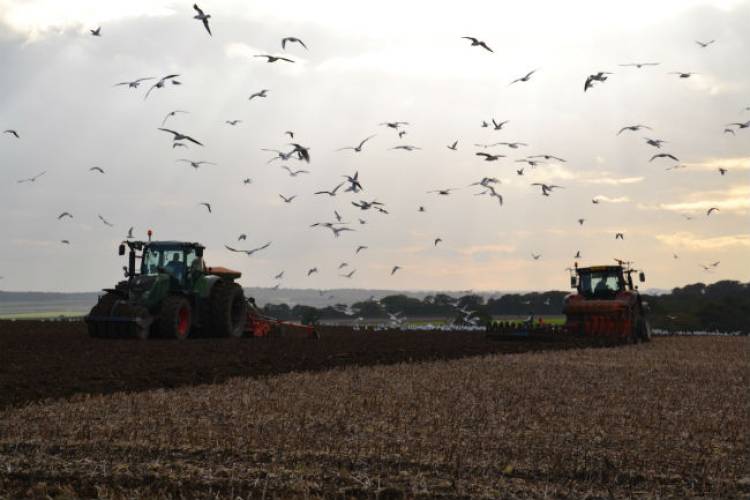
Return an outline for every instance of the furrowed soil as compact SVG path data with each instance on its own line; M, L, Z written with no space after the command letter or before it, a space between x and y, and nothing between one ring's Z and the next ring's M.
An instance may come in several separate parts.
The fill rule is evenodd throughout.
M301 353L322 350L312 359L329 359L333 370L322 371L321 362L304 372L231 378L221 383L111 394L79 394L67 399L47 400L0 408L0 498L424 498L750 498L750 439L746 430L750 415L750 338L662 338L645 344L604 349L575 349L502 355L509 349L530 349L522 344L490 343L480 335L458 332L370 334L330 331L315 345L283 339L170 343L99 341L88 351L109 360L147 358L150 350L161 352L165 372L193 359L192 349L210 351L209 342L227 345L210 355L217 357L271 340L284 342L265 344L264 356L286 358L286 372ZM421 363L395 363L487 353L494 348L495 354ZM351 366L381 360L390 366ZM101 370L109 365L93 357L88 360ZM82 334L69 325L68 342ZM79 338L78 349L94 343ZM419 357L420 348L432 354ZM118 374L134 376L135 370Z
M549 343L505 342L487 340L482 332L415 332L387 331L365 333L346 327L319 327L320 339L295 338L193 339L181 342L167 340L97 339L89 338L84 322L0 321L0 408L51 398L69 397L79 393L98 394L217 383L239 376L258 377L297 371L319 371L341 366L385 364L458 358L486 354L516 353L548 349L562 349L588 346L595 342L576 340Z

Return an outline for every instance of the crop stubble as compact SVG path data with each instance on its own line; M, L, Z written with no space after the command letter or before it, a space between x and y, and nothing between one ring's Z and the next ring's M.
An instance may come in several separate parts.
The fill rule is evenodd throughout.
M747 426L750 410L747 338L669 338L638 346L467 358L461 360L365 367L348 367L316 373L294 373L258 379L234 378L224 383L145 392L87 396L0 410L0 491L112 496L141 496L300 497L476 497L603 496L744 497L750 495Z

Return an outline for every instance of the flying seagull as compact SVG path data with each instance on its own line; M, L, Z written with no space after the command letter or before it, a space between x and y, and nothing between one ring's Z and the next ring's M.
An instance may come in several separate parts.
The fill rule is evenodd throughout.
M715 211L719 211L719 208L713 207L712 207L707 210L706 215L709 216Z
M59 242L62 244L70 245L70 241L66 239L64 239Z
M103 223L109 227L114 227L114 225L112 224L103 217L104 216L98 215L99 220Z
M141 82L154 79L154 77L142 77L144 78L139 78L135 80L122 82L116 84L113 86L120 86L127 85L129 89L130 88L138 88Z
M528 82L531 77L537 70L537 69L531 71L522 77L516 79L512 81L509 85L509 86L515 84L513 83L522 82Z
M267 54L259 54L253 56L256 57L266 58L268 63L273 63L280 60L292 63L296 62L288 58L280 56L275 56Z
M183 113L186 114L190 113L188 111L180 110L175 110L168 113L167 114L163 120L161 125L164 126L169 118L174 116L179 113Z
M310 172L306 170L298 170L294 171L290 169L291 168L285 165L282 165L281 168L287 170L289 174L291 177L295 177L301 174L311 173Z
M619 239L624 240L624 234L620 232L619 232L615 234L615 239Z
M474 155L484 157L484 160L489 162L492 161L496 161L501 158L505 157L505 155L499 154L491 154L482 152L478 152Z
M158 130L173 134L173 141L177 141L186 140L203 147L203 144L195 139L189 136L170 129L162 128L158 128Z
M502 145L507 146L512 149L517 149L521 146L528 146L528 144L527 143L517 142L500 142L496 144L498 145Z
M499 122L497 122L494 118L491 120L493 125L493 130L498 131L502 130L503 128L510 120L506 120Z
M267 248L271 245L270 241L265 244L259 247L247 250L240 249L236 249L232 247L225 245L225 248L230 251L239 253L240 252L245 253L248 255L246 256L251 256L255 253L259 251L263 250Z
M662 144L668 142L660 139L652 139L645 137L644 138L646 142L646 143L652 146L660 149Z
M212 213L212 208L210 203L204 202L202 202L198 204L200 205L205 206L209 213Z
M679 159L673 155L672 154L664 153L659 153L661 154L657 154L653 155L649 161L653 161L654 159L661 158L669 158L675 161L679 161Z
M661 64L658 62L635 62L633 63L619 64L619 66L624 67L635 67L639 69L646 66L655 66Z
M490 52L495 52L483 41L481 41L474 37L468 36L463 36L462 39L466 39L471 41L471 46L477 46L481 47Z
M686 79L691 77L692 76L697 74L698 73L688 72L670 72L669 74L679 75L678 77L681 79Z
M292 202L297 196L298 195L293 195L289 197L286 197L280 194L279 195L279 196L284 202L288 204Z
M452 151L457 151L458 140L456 140L453 144L445 146L449 149L454 150Z
M248 99L251 100L256 97L265 98L267 97L267 92L271 91L269 90L271 89L263 89L250 95Z
M231 126L235 126L240 123L242 122L242 120L236 119L234 120L226 120L225 123Z
M455 190L458 188L445 188L447 189L442 189L434 190L426 192L428 194L433 194L433 193L437 194L441 196L447 196L451 193L450 192Z
M728 124L727 127L736 126L739 128L737 129L744 129L750 127L750 120L743 123L739 122L736 122Z
M344 274L340 274L339 276L351 279L354 274L356 273L356 268L348 273Z
M297 154L299 159L309 163L310 161L309 147L305 147L299 144L295 143L289 144L294 147L292 152Z
M383 122L378 125L389 127L387 128L397 129L402 125L409 125L409 122L401 121L396 121L392 122Z
M397 265L393 267L390 274L393 275L399 270L401 269L401 267Z
M436 238L434 241L434 246L437 246L440 242L444 241L440 238Z
M209 25L209 21L208 21L211 16L210 14L205 14L203 10L196 4L192 6L197 13L194 17L194 19L201 20L206 30L211 37L212 35Z
M313 267L307 271L307 276L309 277L311 275L315 273L318 273L318 271L317 267Z
M167 81L171 80L174 85L177 80L173 80L181 75L177 74L171 74L166 76L165 76L160 79L153 85L149 89L145 95L144 100L148 97L153 90L159 88L157 89L163 88Z
M4 134L14 135L13 136L18 139L20 138L20 136L16 130L12 129L8 129L3 131Z
M91 29L89 30L91 35L96 37L100 37L101 35L101 26L100 26L95 29Z
M37 179L46 174L46 170L32 177L24 179L18 180L17 183L24 183L29 182L34 183Z
M296 37L286 37L281 40L282 49L285 50L285 47L287 43L297 43L299 44L307 50L308 48L302 40Z
M280 273L275 276L274 277L275 280L279 280L283 278L284 274L284 271L281 271Z
M344 185L344 182L340 183L336 187L329 191L319 191L314 193L315 195L322 194L326 194L330 196L336 196L336 193L340 187Z
M106 172L100 167L96 166L89 168L89 171L95 171L101 173L99 174L103 174Z
M706 48L710 45L716 42L715 41L714 39L711 40L707 42L704 42L696 40L695 43L699 45L702 48Z
M539 260L541 256L541 254L536 254L532 253L531 255L534 261L535 260Z
M338 149L337 151L348 150L353 150L353 151L358 153L362 151L362 148L365 143L374 137L375 137L375 135L371 135L360 142L358 146L350 147L343 147Z
M637 124L639 125L624 126L626 127L621 128L617 134L618 135L627 130L628 131L637 131L643 129L653 130L651 128L645 125Z
M542 183L533 183L530 185L535 186L540 186L542 190L542 195L545 196L549 196L549 192L550 193L555 189L564 187L557 185L549 185Z
M132 239L134 238L133 233L134 227L131 226L128 230L126 237L126 239Z
M358 246L355 251L355 254L358 254L359 252L368 248L367 246Z
M583 225L585 221L585 219L582 218L578 219L578 221L579 225Z
M73 215L70 213L66 211L64 212L63 212L56 218L59 220L60 220L66 217L71 218L73 218Z
M727 169L722 167L719 167L718 169L719 173L723 176L727 173Z
M556 156L547 154L543 154L541 155L535 155L527 157L529 158L543 158L546 160L554 159L555 160L564 163L566 162L566 160Z
M210 165L216 165L215 163L207 161L195 161L187 159L179 159L175 161L189 163L193 168L197 170L200 166L205 164Z
M402 150L409 151L422 150L420 149L422 148L411 145L400 145L390 148L392 150Z
M590 88L594 87L594 82L605 82L609 77L604 75L610 75L613 73L605 72L601 72L601 71L597 73L589 75L586 80L584 86L584 93Z

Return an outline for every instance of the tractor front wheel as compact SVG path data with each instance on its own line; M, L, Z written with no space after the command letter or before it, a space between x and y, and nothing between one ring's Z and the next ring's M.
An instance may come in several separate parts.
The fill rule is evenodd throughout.
M247 317L247 304L242 287L236 283L230 282L220 283L215 285L212 291L210 299L210 311L211 317L210 322L211 328L211 332L214 336L225 337L233 337L238 338L244 336Z
M189 302L186 298L178 296L169 296L164 300L159 317L159 322L158 326L160 336L171 339L182 340L186 339L189 335L192 327L192 309Z

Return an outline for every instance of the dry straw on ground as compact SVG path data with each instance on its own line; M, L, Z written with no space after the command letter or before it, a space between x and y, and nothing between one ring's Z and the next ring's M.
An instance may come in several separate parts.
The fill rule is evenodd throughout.
M133 497L155 495L182 497L370 497L472 497L699 496L726 497L750 495L750 454L747 431L750 420L750 343L747 338L669 338L638 346L474 358L456 361L336 370L317 374L289 374L261 380L235 379L227 383L174 390L87 397L0 411L0 491L21 494L67 494Z

